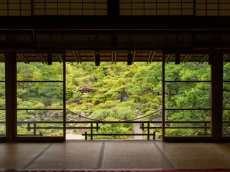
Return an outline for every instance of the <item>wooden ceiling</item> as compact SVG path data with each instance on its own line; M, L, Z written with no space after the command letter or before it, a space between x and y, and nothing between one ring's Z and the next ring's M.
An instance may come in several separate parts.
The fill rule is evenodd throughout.
M144 62L148 63L155 62L162 62L162 58L163 54L162 51L133 51L133 61L136 62ZM75 62L79 63L84 62L94 62L95 51L67 51L65 55L66 57L66 62ZM128 51L103 51L99 53L100 55L100 61L103 62L114 62L112 63L121 62L126 62L127 60L127 55ZM47 54L17 54L17 62L22 62L26 63L37 62L47 63ZM181 63L192 62L198 62L202 63L207 62L209 58L209 54L180 54L180 59ZM171 62L175 62L175 53L173 54L169 53L165 53L165 62L167 63ZM52 60L55 62L63 62L63 54L52 54ZM230 54L224 54L223 59L225 61L230 61ZM4 54L0 54L0 62L4 62L5 60L5 56Z

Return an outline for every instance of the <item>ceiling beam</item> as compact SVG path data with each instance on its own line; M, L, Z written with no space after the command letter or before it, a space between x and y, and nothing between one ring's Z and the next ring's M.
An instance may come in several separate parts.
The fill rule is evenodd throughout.
M115 50L115 57L114 55L115 60L115 64L116 64L117 58L117 52Z
M218 30L222 29L226 30L230 28L229 18L224 16L209 16L205 17L195 16L191 15L191 16L145 16L87 16L60 16L31 16L30 18L22 16L9 18L8 16L1 16L0 28L4 28L11 29L27 29L32 28L36 30L41 29L41 30L49 28L50 30L55 29L59 30L64 29L79 30L83 30L96 29L94 30L106 29L110 30L115 29L120 30L122 29L127 30L127 28L133 29L146 30L178 30L179 27L181 31L182 30L210 30L210 28ZM215 23L221 22L225 24L220 26ZM16 24L14 23L24 23L22 24ZM178 21L175 23L172 21ZM100 23L99 25L96 23ZM153 21L155 22L148 22Z
M152 53L152 51L150 51L149 56L147 60L147 65L149 63Z
M200 61L199 63L203 63L209 58L209 54L208 54L204 55L204 56Z
M18 55L22 60L25 64L29 64L29 62L22 54L18 54Z
M74 51L73 54L76 60L76 61L78 64L81 63L81 59L78 52L76 51Z
M165 61L167 63L169 63L171 58L173 57L173 54L169 54L171 55L168 55Z
M134 64L136 53L136 51L134 51L133 55L133 59L132 64Z
M37 56L42 63L44 64L45 62L44 57L43 59L42 55L37 55Z
M192 56L192 54L187 54L183 61L183 63L186 63Z
M167 55L166 60L165 58L165 62L166 64L171 55Z
M81 61L82 62L78 52L76 50L76 54L79 62L81 65Z
M152 54L150 61L150 65L155 55L155 50Z
M61 61L58 55L57 54L55 55L59 63L61 63Z
M63 62L63 59L61 55L59 53L58 56L61 62Z
M225 54L223 58L223 61L227 60L227 58L228 58L230 54Z
M75 51L73 51L73 54L77 63L79 64L79 60L77 55Z
M183 60L183 61L181 62L186 63L186 59L190 56L189 55L188 53Z
M2 61L5 61L5 56L2 54L0 54L0 58L4 60Z
M95 51L92 51L94 62L95 64Z

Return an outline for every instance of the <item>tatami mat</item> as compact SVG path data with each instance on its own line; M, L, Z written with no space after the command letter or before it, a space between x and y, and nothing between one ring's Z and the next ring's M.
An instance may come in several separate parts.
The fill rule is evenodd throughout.
M157 148L154 144L153 142L139 142L131 141L129 142L126 141L122 142L106 142L104 150L104 154L101 168L106 169L146 169L155 168L153 169L159 168L170 169L170 166Z
M203 143L171 143L157 142L157 143L171 162L172 162L176 169L230 169L230 159L222 155L207 145Z
M26 165L41 152L50 144L47 143L5 143L0 145L0 169L20 169L24 167Z
M225 154L226 155L230 157L230 143L210 143L210 145L214 147L220 151L220 152Z
M82 141L68 141L64 143L4 143L0 145L0 169L18 169L16 170L24 169L31 170L48 169L52 170L71 169L99 169L114 170L118 169L131 170L150 170L191 169L197 170L202 169L230 169L230 143L166 143L159 141Z
M100 155L101 145L102 147L102 142L93 142L87 141L89 142L71 142L59 143L55 143L30 166L29 165L28 169L93 169L97 168Z

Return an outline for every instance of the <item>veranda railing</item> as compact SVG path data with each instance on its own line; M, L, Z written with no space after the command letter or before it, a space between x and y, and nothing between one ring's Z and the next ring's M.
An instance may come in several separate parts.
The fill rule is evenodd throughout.
M150 136L153 136L153 139L155 139L155 133L157 129L162 129L162 126L157 126L153 127L149 125L152 124L158 124L158 125L162 124L162 121L67 121L64 123L69 124L74 124L81 123L90 124L90 126L82 127L71 126L71 127L67 126L66 129L85 129L90 130L90 133L86 132L81 135L85 136L86 141L89 135L92 141L94 136L147 136L147 140L150 140ZM99 124L107 124L109 123L141 123L140 127L144 132L144 130L148 131L146 133L138 134L123 133L121 134L112 133L104 134L93 133L94 128L98 131L100 129ZM165 129L203 129L203 133L205 134L200 134L200 136L209 136L207 130L210 129L210 121L165 121L165 124L167 124L167 126L165 126ZM42 127L35 125L38 124L63 124L63 121L21 121L17 123L26 124L28 124L26 128L29 132L32 128L33 132L33 136L38 136L37 134L37 130L40 129L63 129L63 127L46 126ZM169 124L204 124L201 126L196 127L188 126L189 127L184 126L176 127L168 125ZM151 132L150 134L150 129L155 129L152 134ZM230 124L230 121L225 121L222 123L226 123ZM0 123L4 123L5 122L0 122Z

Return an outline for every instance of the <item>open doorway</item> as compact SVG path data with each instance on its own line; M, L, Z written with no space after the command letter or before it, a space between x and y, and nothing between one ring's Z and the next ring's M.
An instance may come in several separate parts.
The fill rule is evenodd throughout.
M127 57L122 57L128 54L126 53L117 53L117 57L120 61L114 61L108 62L102 61L99 66L95 66L94 62L66 62L66 140L84 140L111 139L115 140L119 139L136 140L144 140L151 139L162 140L162 66L161 59L157 62L151 62L151 56L154 52L150 52L146 57L148 61L142 62L135 62L131 65L127 65L127 62L124 62ZM84 53L77 54L83 59L87 55ZM136 53L136 58L137 58L145 53ZM103 59L103 53L100 53ZM156 52L155 59L158 55Z
M127 53L117 53L116 58L111 61L111 57L105 53L100 53L101 57L101 62L99 66L95 66L95 63L91 60L87 62L87 58L93 54L87 53L79 53L78 56L82 61L74 59L74 55L52 55L53 62L52 65L48 65L48 56L44 54L35 55L27 54L17 56L17 102L17 128L16 133L18 138L22 140L30 137L38 139L77 140L102 139L159 140L166 138L206 137L207 138L212 136L210 127L211 119L211 67L208 63L208 58L207 54L184 54L180 55L180 64L175 64L176 56L173 54L165 54L164 63L162 67L162 53L157 53L150 52L146 53L136 52L135 60L132 65L127 65L126 59Z

